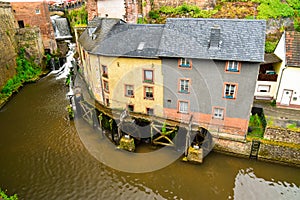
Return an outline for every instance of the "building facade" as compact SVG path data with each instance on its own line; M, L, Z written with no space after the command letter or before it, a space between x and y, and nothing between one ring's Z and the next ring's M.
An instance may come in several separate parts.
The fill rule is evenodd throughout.
M57 47L56 41L55 38L54 31L51 20L50 19L50 15L47 2L45 0L41 1L27 0L23 1L19 0L21 1L15 1L11 2L12 9L15 17L19 26L19 28L30 27L39 27L42 37L43 44L45 50L50 52L52 53L56 51Z
M275 54L283 60L280 67L280 76L278 85L278 89L276 97L276 104L280 106L288 107L293 108L300 108L300 86L299 82L300 72L300 33L295 31L286 31L282 36L275 50Z
M227 133L244 137L247 132L250 113L252 105L259 65L264 59L265 21L259 20L198 19L168 19L165 25L140 25L128 24L121 20L104 18L99 18L93 20L79 39L81 59L84 76L97 100L102 104L113 109L122 109L126 108L130 111L152 115L185 123L191 121L199 126L207 129L211 132Z

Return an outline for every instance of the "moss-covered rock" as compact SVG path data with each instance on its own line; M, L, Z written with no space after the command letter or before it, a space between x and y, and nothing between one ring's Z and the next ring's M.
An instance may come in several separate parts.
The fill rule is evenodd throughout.
M135 147L134 138L131 138L123 136L120 140L120 144L119 144L118 148L126 150L131 152L135 151Z

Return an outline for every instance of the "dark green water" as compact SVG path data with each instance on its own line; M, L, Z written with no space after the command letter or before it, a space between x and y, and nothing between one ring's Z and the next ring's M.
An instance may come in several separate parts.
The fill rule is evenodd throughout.
M82 133L90 137L97 137L91 128L84 123L78 122L81 127L81 134L77 133L78 127L72 122L68 122L66 108L68 101L66 97L67 89L64 85L64 80L56 80L54 76L47 76L35 84L28 85L0 110L0 187L8 190L9 194L17 193L20 199L33 200L57 200L132 199L235 199L300 199L300 169L286 166L227 156L213 152L206 156L202 165L195 165L182 162L178 160L170 165L153 172L135 174L122 172L111 168L103 164L90 153L91 149L84 146L85 142L81 140ZM112 157L121 165L126 164L126 160ZM107 153L105 148L102 153Z

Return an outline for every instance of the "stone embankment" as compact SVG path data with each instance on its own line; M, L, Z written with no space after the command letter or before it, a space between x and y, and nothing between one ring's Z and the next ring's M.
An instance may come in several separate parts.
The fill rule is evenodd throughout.
M267 128L263 139L260 139L260 147L258 153L258 160L264 160L279 163L291 165L300 167L300 132L290 130L286 128L279 128ZM249 157L251 150L252 141L245 139L240 139L238 140L229 136L227 137L215 137L214 140L215 143L214 148L215 151L231 154L243 157Z

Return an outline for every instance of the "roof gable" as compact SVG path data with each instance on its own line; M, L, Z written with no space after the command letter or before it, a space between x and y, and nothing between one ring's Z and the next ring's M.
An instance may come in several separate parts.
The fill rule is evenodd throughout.
M286 64L289 66L299 66L300 68L300 33L298 32L293 31L289 31L287 32L286 33L285 41L286 43Z
M262 62L264 59L264 54L265 32L266 25L264 20L251 20L229 19L208 19L186 18L168 18L163 32L159 50L159 56L166 57L182 57L206 59L235 60L244 61ZM217 43L215 40L211 41L212 36L220 40L218 48L210 48L211 43L215 47ZM210 33L216 26L220 34L218 37L218 32Z

